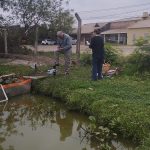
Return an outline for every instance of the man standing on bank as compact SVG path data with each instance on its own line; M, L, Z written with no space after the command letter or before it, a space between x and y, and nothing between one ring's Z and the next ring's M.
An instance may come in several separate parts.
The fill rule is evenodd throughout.
M59 31L57 32L58 42L58 48L56 52L55 53L55 66L59 66L59 56L60 54L64 54L65 66L65 75L68 75L69 73L70 66L71 62L72 46L72 42L71 37L67 34L63 33L65 32Z
M100 80L103 78L102 73L102 68L104 60L104 41L102 37L100 35L100 30L94 30L95 36L92 37L91 42L89 46L92 50L92 80L96 81L97 79Z

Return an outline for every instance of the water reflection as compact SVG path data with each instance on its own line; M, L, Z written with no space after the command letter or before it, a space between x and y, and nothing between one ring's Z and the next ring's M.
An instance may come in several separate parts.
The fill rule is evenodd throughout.
M68 136L69 138L72 134L73 122L73 118L69 116L69 112L68 114L65 110L61 109L57 111L56 116L56 121L59 126L60 130L60 141L65 141Z
M32 150L34 149L39 150L43 149L46 150L50 150L48 149L57 150L59 149L64 150L68 149L77 150L100 150L99 143L95 140L91 140L88 136L84 136L85 132L82 130L81 126L86 128L89 123L87 117L83 115L73 112L68 112L65 108L61 103L56 103L49 98L45 97L41 97L26 95L27 96L20 97L10 100L6 107L4 111L1 106L0 109L1 113L0 118L0 150L27 150L25 149ZM110 142L111 146L111 149L117 149L113 146ZM127 147L122 149L128 149ZM19 140L19 145L18 143Z

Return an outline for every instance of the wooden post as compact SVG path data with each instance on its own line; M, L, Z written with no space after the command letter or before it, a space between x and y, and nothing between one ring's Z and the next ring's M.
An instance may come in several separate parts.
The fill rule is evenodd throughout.
M38 64L37 59L38 45L38 26L36 24L35 35L35 48L34 52L35 62L35 67L34 65L35 69L37 69L37 62Z
M118 33L118 46L120 43L120 33Z
M6 56L8 53L7 40L7 30L5 29L3 29L4 33L4 39L5 51Z
M104 43L106 43L106 35L104 33Z
M34 54L37 55L38 47L38 26L36 26L35 35L35 49Z
M77 14L79 13L75 13L75 17L77 18L78 24L77 37L77 43L76 47L77 61L79 65L80 62L80 50L81 36L81 29L82 21L79 15Z

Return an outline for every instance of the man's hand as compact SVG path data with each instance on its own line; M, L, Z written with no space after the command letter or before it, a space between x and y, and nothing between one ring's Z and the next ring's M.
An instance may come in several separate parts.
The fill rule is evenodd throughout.
M57 51L62 51L63 49L64 48L58 47L57 46Z
M60 51L64 49L63 48L59 48Z

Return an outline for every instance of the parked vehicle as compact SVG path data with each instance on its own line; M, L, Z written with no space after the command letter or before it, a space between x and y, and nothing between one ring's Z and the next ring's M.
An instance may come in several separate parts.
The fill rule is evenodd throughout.
M77 44L77 40L72 38L72 45L76 45Z
M49 39L46 39L42 40L41 44L44 45L53 45L57 42L56 41Z

